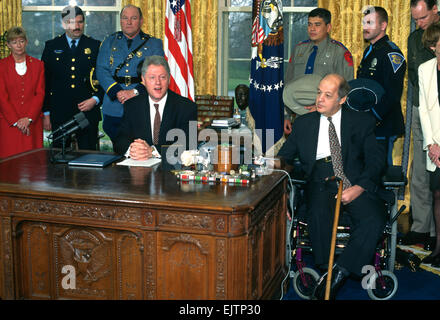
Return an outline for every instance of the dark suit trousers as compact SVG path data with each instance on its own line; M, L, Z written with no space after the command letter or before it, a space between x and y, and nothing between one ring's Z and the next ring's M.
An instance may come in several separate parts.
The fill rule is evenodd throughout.
M350 220L350 237L347 245L339 257L335 258L334 262L343 267L352 273L361 276L362 274L361 270L364 265L372 264L376 246L383 232L386 221L386 211L384 202L375 195L369 193L364 191L361 195L349 204L341 207ZM306 193L307 215L308 229L310 236L316 266L328 265L333 224L334 214L336 205L337 185L335 181L325 182L325 178L334 175L331 162L326 163L322 162L316 162L311 179L307 186Z

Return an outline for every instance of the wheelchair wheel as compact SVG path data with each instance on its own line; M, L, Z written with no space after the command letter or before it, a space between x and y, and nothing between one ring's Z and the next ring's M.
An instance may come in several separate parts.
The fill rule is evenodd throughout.
M311 299L316 285L319 278L319 274L314 270L310 268L306 267L302 268L304 279L301 276L300 272L296 271L293 278L293 287L296 293L302 298L307 300Z
M396 292L398 287L398 281L395 275L391 272L387 270L382 270L382 279L384 284L383 288L381 285L381 281L379 281L378 274L376 273L371 277L370 281L375 283L375 288L367 289L368 296L373 300L387 300L392 298Z

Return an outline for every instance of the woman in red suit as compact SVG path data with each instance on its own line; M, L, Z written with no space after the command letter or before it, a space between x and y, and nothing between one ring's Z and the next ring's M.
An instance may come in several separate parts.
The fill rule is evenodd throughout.
M41 61L26 54L26 50L27 40L25 30L20 27L13 27L7 31L7 45L11 52L7 58L0 60L0 158L2 158L33 149L42 147L43 143L42 105L45 92L44 69L44 65Z

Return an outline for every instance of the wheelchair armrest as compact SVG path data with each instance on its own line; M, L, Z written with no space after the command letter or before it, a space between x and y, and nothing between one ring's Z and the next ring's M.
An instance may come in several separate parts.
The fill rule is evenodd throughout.
M382 182L384 187L398 187L403 186L407 184L407 178L403 174L402 170L402 166L388 166L386 172L382 178ZM291 172L291 179L292 183L299 185L306 185L306 177L296 162L294 168Z
M388 167L385 174L382 178L382 182L385 187L398 187L403 186L407 184L407 178L403 175L402 166L388 166Z
M302 169L301 163L300 163L299 159L295 159L293 163L293 166L290 171L291 181L293 184L298 185L305 185L306 183L306 176Z
M296 185L304 185L306 184L306 180L291 178L291 182Z

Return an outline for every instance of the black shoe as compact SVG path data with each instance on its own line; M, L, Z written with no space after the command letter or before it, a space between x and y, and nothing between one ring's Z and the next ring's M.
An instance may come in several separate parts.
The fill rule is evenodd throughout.
M440 254L433 255L432 252L431 254L424 258L422 261L423 264L432 264L435 260L436 258L440 257Z
M439 254L435 256L431 264L431 266L436 268L440 268L440 254Z
M412 245L420 243L424 244L427 238L429 238L429 233L422 233L411 231L409 231L404 237L399 239L399 244L404 245Z
M336 264L334 264L332 272L332 276L330 290L329 300L335 300L337 293L344 283L348 276L348 272L344 270ZM313 294L314 298L318 300L325 300L325 293L328 273L326 272L318 281Z
M396 250L395 260L400 264L408 267L412 272L416 272L420 266L421 260L418 256L413 253L412 252L403 250L397 247Z
M433 251L434 248L436 243L436 237L429 236L425 241L424 246L424 250L429 251Z

